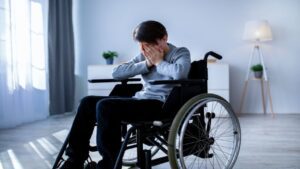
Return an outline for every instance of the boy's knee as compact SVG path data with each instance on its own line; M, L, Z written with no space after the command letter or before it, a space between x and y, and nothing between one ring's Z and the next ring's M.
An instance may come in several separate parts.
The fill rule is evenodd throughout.
M96 107L97 120L98 120L99 122L100 118L104 118L106 119L110 117L111 115L112 117L112 112L114 108L113 101L110 99L105 99L98 101Z
M90 103L93 98L94 100L94 96L87 96L83 98L82 98L80 102L80 104L85 104L83 105Z
M89 115L87 116L91 115L94 115L95 118L95 110L96 102L100 99L101 99L100 97L92 96L87 96L82 98L79 105L78 104L77 114L83 114L85 117L88 113Z

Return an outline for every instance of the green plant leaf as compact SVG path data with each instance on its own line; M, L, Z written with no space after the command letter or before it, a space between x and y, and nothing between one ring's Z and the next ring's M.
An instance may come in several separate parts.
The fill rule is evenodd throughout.
M256 64L251 66L251 70L255 72L258 71L263 71L263 66L260 64Z
M110 58L118 57L118 53L115 51L106 51L102 53L103 58L107 59Z

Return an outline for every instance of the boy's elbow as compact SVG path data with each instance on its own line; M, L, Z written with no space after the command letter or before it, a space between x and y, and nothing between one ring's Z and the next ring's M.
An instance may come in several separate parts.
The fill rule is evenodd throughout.
M112 74L113 79L120 80L122 80L122 76L121 78L120 74L118 74L118 73L114 71Z
M175 73L173 79L174 77L174 81L175 80L187 79L188 77L189 68L187 69L182 66L179 66L176 72Z
M187 75L185 74L180 73L182 74L177 74L174 76L174 80L178 80L187 79Z
M175 73L174 78L173 76L174 80L178 80L187 79L188 77L188 72L182 72L178 71L180 72Z

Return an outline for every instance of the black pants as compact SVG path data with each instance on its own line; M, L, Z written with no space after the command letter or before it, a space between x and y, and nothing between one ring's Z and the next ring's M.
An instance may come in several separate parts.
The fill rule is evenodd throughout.
M77 114L74 120L69 137L69 146L67 150L67 155L79 161L84 161L88 156L89 141L96 123L97 121L97 145L99 153L102 155L103 159L102 161L105 165L107 169L113 168L114 165L121 146L121 122L122 120L135 122L164 119L170 117L171 115L162 112L162 108L163 102L156 100L143 100L131 98L108 97L92 96L88 96L82 99L77 111Z

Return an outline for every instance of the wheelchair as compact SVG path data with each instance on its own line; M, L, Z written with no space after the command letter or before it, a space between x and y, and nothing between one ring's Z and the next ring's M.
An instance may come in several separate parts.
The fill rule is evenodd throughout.
M241 142L241 131L238 119L229 103L223 98L217 95L207 93L207 81L208 79L207 58L211 56L221 60L223 56L211 51L205 54L204 59L192 62L188 80L161 80L149 82L153 85L169 84L174 86L171 92L163 106L163 111L175 112L175 117L170 119L163 119L159 121L146 121L134 123L122 121L122 145L114 168L122 166L136 167L142 169L151 169L152 167L169 161L170 168L175 169L229 169L233 168L239 153ZM134 78L125 80L103 79L93 79L88 81L92 83L121 82L114 87L109 96L133 96L135 92L143 89L141 84L131 83L141 79ZM58 155L54 164L53 169L57 169L64 160L63 155L68 144L68 137L67 137ZM87 161L86 169L90 169L95 168L96 163L89 158ZM96 146L90 146L90 151L97 151Z

